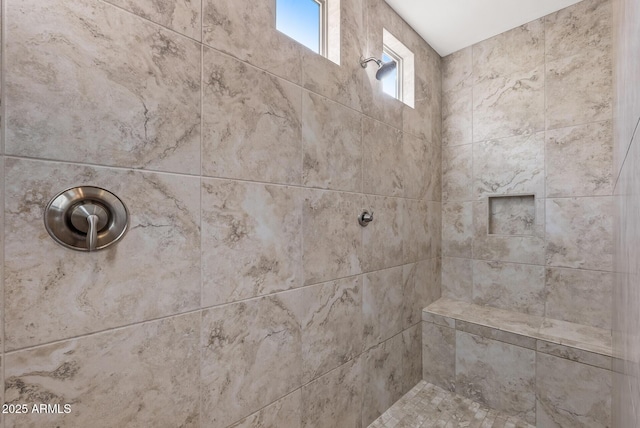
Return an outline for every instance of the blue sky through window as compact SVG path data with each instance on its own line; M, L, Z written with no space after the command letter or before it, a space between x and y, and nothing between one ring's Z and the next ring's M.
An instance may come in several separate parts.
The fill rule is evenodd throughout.
M320 4L313 0L276 0L276 28L280 31L316 52L320 54Z
M388 94L396 98L397 96L396 90L397 80L397 74L398 70L397 68L393 71L383 79L382 78L383 91ZM394 60L390 56L383 52L382 59L383 63L385 63Z

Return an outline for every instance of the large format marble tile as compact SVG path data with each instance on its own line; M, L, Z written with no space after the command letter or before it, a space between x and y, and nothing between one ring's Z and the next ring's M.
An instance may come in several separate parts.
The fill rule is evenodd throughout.
M611 120L585 125L546 131L545 155L546 159L546 197L553 197L611 195L613 190L613 145L612 124Z
M603 51L610 51L612 43L612 13L610 0L585 0L551 14L545 17L546 51L547 60L553 60L584 52L591 49Z
M536 199L535 204L535 223L527 236L489 234L489 208L486 200L479 202L474 202L473 207L474 236L473 241L473 257L477 259L544 265L545 247L544 233L545 215L544 211L545 199Z
M361 353L363 344L363 292L362 277L359 276L307 287L293 293L284 293L281 298L292 308L300 324L302 345L302 382L306 383L345 363Z
M468 144L472 143L473 92L471 87L456 91L444 92L442 98L442 142L443 146L451 146Z
M279 428L285 426L289 428L299 428L302 426L301 413L301 390L299 389L262 409L238 422L228 428Z
M459 146L443 147L442 152L442 178L443 182L442 191L442 199L444 202L453 201L467 201L472 200L473 170L473 153L472 144Z
M202 183L202 306L211 306L254 297L301 286L303 282L302 265L302 219L303 191L296 188L224 180L204 179Z
M358 192L362 192L363 171L362 119L361 114L332 101L305 90L302 101L303 174L303 184L306 186Z
M403 352L402 335L397 335L392 338L371 349L362 355L362 423L365 428L385 411L403 395L402 388L402 358Z
M428 194L433 192L432 188L438 184L433 182L433 170L438 168L438 160L435 153L439 148L433 143L419 138L407 133L403 133L402 137L403 143L403 164L401 168L403 172L402 180L404 191L404 198L423 199L427 198Z
M589 269L610 271L612 267L612 215L613 205L611 197L586 197L584 198L556 199L547 199L546 210L546 238L547 242L546 257L546 263L550 266Z
M194 42L105 3L86 0L27 1L7 3L5 54L7 67L5 92L8 109L6 113L6 153L13 155L196 174L200 173L200 47Z
M417 200L403 199L403 217L402 221L403 235L403 259L405 263L410 263L435 256L434 245L439 239L439 233L436 229L436 225L440 209L439 204Z
M423 379L422 368L422 324L419 322L402 332L403 351L402 366L402 393L407 392Z
M472 302L473 294L473 260L464 258L446 257L442 258L442 296L449 298Z
M374 194L389 196L404 196L403 180L405 173L403 169L403 139L401 131L377 121L367 118L363 118L363 144L364 152L363 177L364 181L363 186L364 192Z
M6 159L5 256L6 345L9 350L75 336L191 310L199 306L200 292L200 233L199 178L29 160ZM117 245L92 254L66 249L55 242L45 230L42 218L46 204L59 192L78 185L91 185L104 188L119 196L129 209L129 230Z
M463 257L470 258L472 253L473 227L473 202L446 202L441 206L443 207L442 224L442 240L443 256L456 257Z
M302 177L301 109L302 90L297 86L209 48L205 48L203 70L203 124L202 169L204 175L291 184L300 184Z
M545 270L543 266L476 260L473 266L473 300L475 304L488 306L535 315L543 316L545 312Z
M199 376L198 354L200 330L200 314L192 313L47 345L32 349L7 354L5 363L5 399L7 403L71 404L71 414L5 414L7 427L38 427L47 426L84 427L125 427L176 426L196 428L200 426L199 391L197 387Z
M476 84L485 80L508 75L519 72L526 72L544 64L545 34L544 19L538 19L525 24L480 42L473 45L473 76Z
M582 364L553 356L538 353L536 360L536 394L537 402L536 421L538 426L554 428L603 427L611 427L611 402L612 382L611 371Z
M364 349L368 349L381 343L402 331L403 327L403 266L370 273L363 276L363 290L362 301Z
M472 75L473 71L472 47L467 47L449 55L443 58L442 63L442 89L444 93L469 87L473 85Z
M201 14L202 0L180 0L176 1L164 0L106 0L108 2L128 10L137 15L171 29L186 36L196 40L201 40Z
M227 426L238 421L298 388L302 383L301 331L295 312L295 305L302 303L289 294L286 301L279 295L260 298L254 300L226 305L207 310L202 313L201 360L201 377L200 382L202 419L212 426ZM300 298L299 291L291 292Z
M474 144L473 151L473 164L474 196L478 199L491 195L530 194L536 195L540 198L544 196L545 144L544 132L528 135L488 141Z
M473 142L525 134L544 130L544 114L545 84L544 67L539 66L532 69L483 81L473 86Z
M480 337L463 332L456 331L456 391L461 394L474 400L485 404L490 407L524 419L530 423L534 423L536 418L535 393L535 351Z
M305 284L312 284L357 274L361 273L361 227L358 223L357 217L362 212L361 197L350 194L316 190L307 190L303 210L303 258L304 280Z
M308 384L302 386L302 428L331 428L339 426L346 428L361 428L362 424L361 410L362 390L362 377L361 358L356 358ZM281 423L278 427L285 427Z
M612 115L612 65L611 52L606 48L605 50L594 50L549 62L546 66L546 129L552 129L611 119Z
M419 322L422 318L422 309L439 298L441 294L439 282L440 274L438 259L432 258L403 266L403 328L407 328Z
M276 1L270 1L256 2L248 0L202 0L202 19L203 43L229 55L233 56L285 79L295 83L301 83L301 55L306 48L291 38L276 30Z
M451 391L455 391L455 384L456 344L456 329L427 322L422 322L422 369L423 379L429 382Z
M546 270L546 309L545 315L550 318L606 329L611 329L612 300L613 290L613 274L609 272L593 271L573 269L550 268Z
M362 228L362 254L361 265L364 272L377 270L402 264L403 260L403 211L404 205L401 199L388 197L363 195L363 209L373 213L375 219L366 228Z

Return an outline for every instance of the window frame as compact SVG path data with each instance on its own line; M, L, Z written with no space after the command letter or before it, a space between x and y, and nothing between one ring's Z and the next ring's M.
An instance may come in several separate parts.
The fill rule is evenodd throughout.
M383 53L390 57L397 64L396 69L396 76L395 93L394 97L400 101L403 101L403 58L387 45L383 43Z

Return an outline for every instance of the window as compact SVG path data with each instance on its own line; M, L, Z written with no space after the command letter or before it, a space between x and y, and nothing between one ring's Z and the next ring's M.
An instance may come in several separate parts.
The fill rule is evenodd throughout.
M382 80L383 91L388 94L408 105L414 108L414 100L415 96L414 91L414 62L414 54L401 42L387 30L383 28L383 46L382 61L387 62L392 60L397 63L397 68Z
M276 5L276 28L280 31L299 42L318 54L323 54L323 45L322 41L323 19L323 3L316 0L277 0Z
M402 100L402 87L401 89L402 80L398 77L402 75L401 71L402 67L402 59L391 51L388 47L384 46L383 48L382 61L386 63L391 61L395 61L397 65L396 69L382 80L383 87L383 91L397 99Z
M340 0L276 0L276 29L285 34L316 53L326 57L336 63L340 64L340 49L339 45L340 35L339 23L340 19Z

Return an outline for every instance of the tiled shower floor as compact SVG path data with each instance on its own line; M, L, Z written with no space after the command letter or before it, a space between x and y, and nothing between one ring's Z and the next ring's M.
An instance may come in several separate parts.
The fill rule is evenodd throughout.
M472 428L534 428L533 426L515 417L507 415L455 394L429 383L421 381L375 421L368 428L455 428L459 427Z

